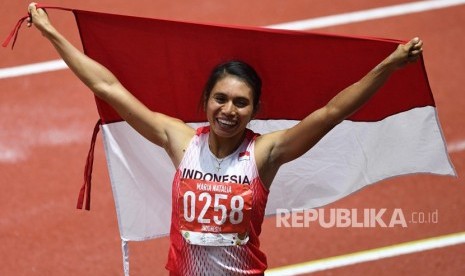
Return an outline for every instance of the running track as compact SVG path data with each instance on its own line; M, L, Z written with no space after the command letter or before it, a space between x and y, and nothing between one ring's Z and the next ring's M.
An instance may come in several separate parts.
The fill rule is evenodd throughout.
M0 79L0 184L2 188L0 215L0 275L122 275L120 241L102 145L98 142L95 158L92 212L75 211L74 207L92 129L97 117L92 96L67 69L49 72ZM401 208L409 221L412 214L437 212L439 221L435 223L409 223L407 228L324 228L315 224L308 228L275 228L275 218L267 218L262 236L262 248L268 254L270 275L284 275L283 266L312 262L311 267L323 263L323 270L311 275L463 275L465 271L465 244L458 238L465 230L465 204L462 198L465 193L464 181L460 178L414 175L384 181L333 204L326 208L389 209ZM405 39L419 35L425 42L425 59L428 73L451 158L460 177L465 169L465 134L463 126L465 97L461 97L465 70L465 54L462 48L465 22L465 3L449 7L343 24L319 27L318 31L340 34L387 37ZM82 1L48 1L47 3L77 8L141 16L204 22L263 26L344 13L343 20L348 17L347 13L397 5L406 2L397 0L367 1L324 0L264 1L134 1L129 5L123 0ZM37 32L23 29L14 52L3 48L0 52L0 68L9 69L16 66L54 60L59 58ZM164 268L168 244L167 238L131 244L131 275L166 275ZM3 12L0 34L6 36L18 18L25 13L28 1L3 1L0 6ZM56 26L78 46L79 40L71 13L52 11L51 15ZM416 252L385 258L381 255L390 249L411 248L433 241L443 246L435 249L421 248ZM364 252L369 256L381 256L380 260L363 262L331 269L325 267L337 260L361 260ZM450 244L443 244L444 238L452 237ZM388 11L384 9L381 14L386 15Z

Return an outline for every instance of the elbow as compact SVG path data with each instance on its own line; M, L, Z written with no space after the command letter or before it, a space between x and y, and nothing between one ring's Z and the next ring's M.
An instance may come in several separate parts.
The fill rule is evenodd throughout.
M326 116L325 114L326 121L329 127L333 127L339 124L349 116L351 115L349 114L347 114L340 109L336 107L332 106L327 106L326 109Z
M114 91L115 84L108 83L108 82L103 81L101 82L95 83L88 85L88 86L97 97L107 102L111 97L112 95L112 91Z

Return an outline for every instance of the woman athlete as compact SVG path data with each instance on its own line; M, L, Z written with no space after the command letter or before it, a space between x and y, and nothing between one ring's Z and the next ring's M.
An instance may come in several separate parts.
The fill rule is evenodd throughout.
M126 122L147 139L165 150L177 170L173 182L173 201L168 262L166 267L172 275L263 275L266 268L266 257L259 249L259 236L269 189L277 172L282 165L299 157L313 147L325 134L367 102L386 81L393 72L418 59L422 51L422 40L415 38L400 46L361 79L340 92L324 106L312 112L294 127L258 136L246 127L257 112L260 100L261 82L259 77L251 66L239 61L228 62L215 68L204 90L203 103L209 125L196 130L178 119L150 110L130 93L109 70L85 55L68 42L52 25L43 9L37 9L34 2L28 8L30 15L28 26L34 25L52 44L69 67L94 94L112 106ZM209 208L200 208L197 213L190 209L194 201ZM209 175L209 180L200 180L193 175Z

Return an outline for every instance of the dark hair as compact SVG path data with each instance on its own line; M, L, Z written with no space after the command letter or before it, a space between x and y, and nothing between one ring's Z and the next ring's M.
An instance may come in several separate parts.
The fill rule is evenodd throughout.
M219 64L213 69L205 85L202 96L202 101L204 108L210 96L212 90L216 83L222 79L227 76L233 76L237 77L243 81L252 89L253 97L253 109L255 113L258 109L260 100L262 83L259 76L253 67L246 63L242 61L236 60L232 60L224 63Z

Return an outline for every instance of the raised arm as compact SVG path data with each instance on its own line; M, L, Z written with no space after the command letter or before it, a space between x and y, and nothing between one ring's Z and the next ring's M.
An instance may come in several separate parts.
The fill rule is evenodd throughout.
M387 80L393 72L409 63L417 60L422 52L422 40L415 38L405 44L398 46L396 50L360 80L340 92L323 107L313 112L295 126L289 129L262 136L260 140L257 140L257 147L260 155L265 156L266 159L256 161L260 162L259 167L263 168L261 174L262 178L266 178L270 173L272 178L280 165L293 160L305 153L310 149L325 135L335 126L355 112L375 94L378 90Z
M62 35L53 27L46 13L43 9L37 9L35 3L31 3L28 8L30 14L33 22L28 22L28 26L35 25L52 44L68 66L82 82L92 90L95 95L111 105L125 121L129 123L133 128L149 140L156 144L165 148L172 158L179 159L182 150L176 150L183 147L190 139L194 132L192 129L179 120L150 110L138 100L129 92L125 88L109 70L97 62L88 57L76 48Z

